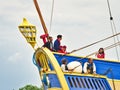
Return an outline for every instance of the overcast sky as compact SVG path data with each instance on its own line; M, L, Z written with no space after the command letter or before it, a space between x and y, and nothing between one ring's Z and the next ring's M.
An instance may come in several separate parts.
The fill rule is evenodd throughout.
M1 30L0 37L0 42L1 40L0 47L0 90L13 90L13 88L16 90L20 87L22 87L27 84L31 84L39 86L40 85L40 81L39 74L37 68L33 65L32 60L33 52L34 52L30 45L28 44L27 43L21 34L18 29L18 24L19 26L22 21L23 17L26 17L30 23L36 25L37 31L37 41L40 46L42 46L42 42L39 38L40 35L44 33L40 23L39 18L34 5L33 0L0 0L0 32ZM38 0L44 19L50 34L54 39L55 41L57 34L62 34L63 36L62 45L67 45L67 50L70 51L74 49L77 49L84 46L112 35L107 4L107 0L55 0L52 28L51 31L49 30L50 26L50 19L52 3L52 0ZM111 8L115 23L117 31L118 32L120 32L120 11L119 13L120 5L120 0L110 0L110 2ZM79 55L80 56L85 56L93 52L98 50L101 47L105 47L114 43L113 39L112 39L105 41L75 53ZM106 59L116 60L117 58L115 48L105 51L106 55ZM120 56L120 49L118 46L119 54Z

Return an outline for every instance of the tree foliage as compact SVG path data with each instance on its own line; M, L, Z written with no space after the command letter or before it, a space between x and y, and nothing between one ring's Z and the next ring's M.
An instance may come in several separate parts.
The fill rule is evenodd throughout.
M31 85L27 85L21 88L18 89L21 90L43 90L41 86L41 88L39 88L36 86Z

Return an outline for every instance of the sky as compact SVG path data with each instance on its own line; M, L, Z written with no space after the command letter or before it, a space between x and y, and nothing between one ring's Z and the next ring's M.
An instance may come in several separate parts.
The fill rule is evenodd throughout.
M26 41L22 35L19 31L18 27L22 22L23 17L27 18L28 21L36 26L37 30L37 42L39 46L42 46L43 44L42 40L38 39L40 35L44 34L38 15L34 5L33 0L0 0L1 5L0 6L0 42L1 40L0 47L0 90L18 90L19 88L24 86L28 84L36 85L36 86L40 87L41 84L39 75L38 70L32 61L32 58L34 51L32 48ZM96 41L100 40L112 35L112 32L110 24L109 15L107 4L107 0L54 0L54 8L51 31L50 28L50 20L51 14L52 0L38 0L39 4L41 10L49 33L54 39L55 41L57 34L62 34L63 38L61 44L63 45L67 45L67 51L71 51L92 43ZM79 51L74 54L76 54L80 56L86 56L91 53L96 51L101 47L105 47L110 45L114 43L114 38L110 39L95 45ZM119 13L120 4L119 6L120 0L110 0L110 4L112 13L116 27L117 32L120 32L120 11ZM106 59L115 60L117 60L117 56L116 53L115 48L105 51ZM120 55L120 47L118 47L117 46L119 55ZM120 40L120 35L119 38Z

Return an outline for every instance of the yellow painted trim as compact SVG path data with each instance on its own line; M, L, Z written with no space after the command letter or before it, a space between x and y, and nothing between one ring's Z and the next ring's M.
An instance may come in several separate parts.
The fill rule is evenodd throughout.
M103 61L112 62L120 63L120 59L119 61L117 60L111 60L105 59L93 58L94 59L99 61ZM66 54L66 56L71 56L81 58L87 58L89 57L75 55L76 54ZM61 53L53 52L54 54L63 55ZM92 57L91 56L91 58L92 58Z
M62 88L48 88L48 90L62 90Z
M109 79L107 79L112 89L113 90L120 90L120 80L118 80L114 79L114 83L113 80L108 78ZM113 87L113 85L114 85L114 86Z
M102 75L96 74L82 74L74 72L70 73L72 72L63 72L65 76L66 75L79 76L86 76L99 78L105 78L106 80L107 77ZM56 74L55 71L47 71L46 74Z
M69 88L63 73L56 59L51 51L46 48L38 48L40 49L36 50L36 53L44 53L49 59L49 60L54 68L54 69L59 80L62 88L62 90L69 90ZM36 57L38 57L37 55Z
M120 80L118 80L114 79L115 82L120 82ZM107 79L108 81L112 81L112 79Z

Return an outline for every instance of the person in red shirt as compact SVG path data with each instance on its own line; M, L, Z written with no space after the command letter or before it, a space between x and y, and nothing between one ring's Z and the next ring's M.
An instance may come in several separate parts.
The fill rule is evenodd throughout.
M44 45L47 41L46 39L48 38L48 34L44 34L39 37L43 40Z
M53 39L50 35L49 37L48 34L43 34L45 35L41 35L40 37L43 41L44 44L43 47L47 47L49 50L54 51L56 50L54 50L53 41L52 43Z
M105 58L105 55L103 47L102 49L101 47L98 51L97 55L96 53L97 58Z
M59 53L68 54L68 52L66 50L67 47L64 45L65 46L60 46L60 50L58 50Z

